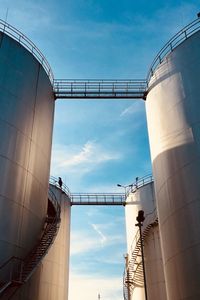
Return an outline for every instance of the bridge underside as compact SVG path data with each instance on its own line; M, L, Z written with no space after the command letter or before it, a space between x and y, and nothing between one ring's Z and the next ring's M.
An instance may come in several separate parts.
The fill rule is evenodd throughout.
M135 80L76 80L58 79L54 79L54 90L55 98L64 99L142 99L146 100L147 88L147 84L146 80L141 79Z
M79 194L72 194L70 195L71 201L71 205L114 205L116 206L125 205L125 195L120 193L108 193L100 194L102 193L96 194L88 193L86 194L83 193Z

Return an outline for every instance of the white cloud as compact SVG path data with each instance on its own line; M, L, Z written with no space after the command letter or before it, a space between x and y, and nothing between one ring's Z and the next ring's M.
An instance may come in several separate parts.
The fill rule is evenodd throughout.
M76 173L80 176L93 170L99 165L107 162L113 160L117 160L121 158L121 154L115 151L109 151L105 149L99 144L93 141L89 141L82 146L78 145L71 145L67 146L63 145L53 145L52 156L51 173L56 176L60 174L66 173Z
M120 117L124 117L126 116L140 113L144 111L144 104L139 102L134 102L133 104L129 106L121 112Z
M85 143L79 153L75 154L68 159L64 160L62 163L62 165L66 167L75 166L82 164L89 163L93 163L98 164L106 161L118 159L120 154L114 153L105 152L105 150L103 150L101 146L92 141L87 141L89 142Z
M100 237L101 246L103 247L103 246L107 240L107 238L98 227L99 226L95 224L91 224L92 228L96 231L94 232L97 232Z
M114 245L118 245L122 243L125 243L125 235L116 234L113 230L115 226L114 227L112 223L107 223L99 224L89 223L89 224L97 234L95 235L89 231L74 231L71 233L70 248L70 254L73 255L81 254L86 253L97 250L99 250L104 247L110 247ZM110 229L109 232L102 232L107 230Z
M70 255L75 255L81 253L81 254L89 252L99 248L100 246L100 242L97 236L95 239L95 237L86 232L79 232L81 231L75 232L74 231L71 233L70 250Z
M95 274L95 279L93 273L91 276L87 275L82 275L74 273L70 274L69 298L69 299L78 300L80 299L85 300L92 300L97 299L99 292L100 294L102 299L107 300L120 300L123 298L122 293L122 277L115 277L113 278L109 277L105 277L103 278Z

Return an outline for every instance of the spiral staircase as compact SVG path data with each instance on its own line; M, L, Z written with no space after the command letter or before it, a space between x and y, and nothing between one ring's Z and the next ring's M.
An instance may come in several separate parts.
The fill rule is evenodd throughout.
M135 287L144 287L143 267L142 264L141 243L145 244L144 243L145 239L148 235L149 232L151 228L158 225L158 218L156 217L154 221L147 225L144 229L142 233L142 241L140 238L139 229L137 232L134 238L132 245L135 245L131 248L131 252L129 256L127 265L126 266L124 271L123 282L123 292L124 300L130 300Z
M47 216L45 221L44 228L39 241L24 259L17 257L13 256L0 266L0 299L5 300L10 300L13 296L22 285L26 283L49 250L57 234L59 228L60 222L60 206L53 192L49 189L48 202L48 209Z

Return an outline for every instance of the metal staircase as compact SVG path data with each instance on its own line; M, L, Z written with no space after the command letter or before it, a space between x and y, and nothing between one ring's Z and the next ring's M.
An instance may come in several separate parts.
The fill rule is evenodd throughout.
M59 228L60 222L60 207L55 196L53 192L49 190L49 194L48 213L45 223L44 230L39 241L27 256L23 259L13 256L0 267L0 299L6 300L11 299L21 285L22 286L31 276L35 270L49 250L57 234Z
M131 296L135 287L143 287L144 285L143 269L142 265L141 250L141 242L144 243L145 239L148 235L149 232L151 228L158 225L158 218L155 219L155 220L146 226L142 234L142 241L140 240L139 229L137 232L133 241L132 245L134 245L133 249L131 249L130 260L129 258L128 264L125 268L124 272L123 281L123 290L124 300L130 300L130 296Z

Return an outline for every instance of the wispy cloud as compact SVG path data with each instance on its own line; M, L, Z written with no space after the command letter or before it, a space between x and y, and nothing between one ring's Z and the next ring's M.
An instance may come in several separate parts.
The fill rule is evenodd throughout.
M107 150L103 148L103 146L93 141L89 141L82 146L78 145L65 146L63 145L56 145L53 147L52 160L52 174L56 175L68 172L69 173L77 173L77 169L79 169L79 175L84 174L93 170L98 166L112 160L117 160L121 158L121 154L115 151Z
M98 238L96 236L96 238L92 235L88 234L90 233L84 232L79 231L77 232L72 232L71 236L70 249L70 254L72 255L76 255L80 253L82 254L85 253L92 251L99 248L100 247L100 243Z
M120 117L124 117L126 116L140 113L144 111L144 107L143 103L137 102L135 102L129 106L121 112Z
M75 166L82 164L88 163L99 164L110 160L114 160L119 158L119 154L115 153L107 152L98 144L92 141L88 141L88 142L84 144L79 153L75 154L68 159L67 159L62 162L62 166L66 167Z
M99 226L95 224L91 224L92 228L96 231L94 232L97 232L100 237L101 246L103 247L103 246L107 240L107 238L98 227Z
M99 251L100 249L101 248L110 247L114 245L117 245L125 243L125 236L124 236L120 234L116 234L113 230L113 224L109 223L98 224L90 223L89 224L92 228L96 234L94 234L88 230L89 231L73 231L71 235L70 250L71 255L76 255L81 253L81 254L93 251ZM108 233L108 228L112 229ZM103 232L103 228L104 230L106 232ZM107 228L107 233L106 231Z

